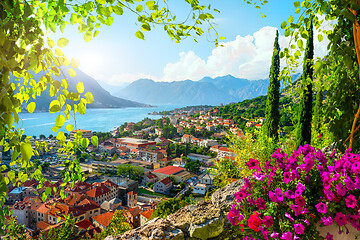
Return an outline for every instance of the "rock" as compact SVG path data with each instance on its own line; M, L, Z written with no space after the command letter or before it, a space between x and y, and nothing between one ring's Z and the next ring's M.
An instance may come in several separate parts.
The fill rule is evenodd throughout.
M202 223L197 225L193 223L190 224L189 230L188 230L191 237L200 239L204 240L215 237L219 236L223 231L224 229L225 220L222 216L209 220L208 220L204 223Z
M226 212L230 211L230 209L232 205L235 198L234 193L240 191L244 184L244 180L240 178L240 180L234 182L228 185L221 189L220 189L213 193L211 200L212 204L219 208L223 211Z

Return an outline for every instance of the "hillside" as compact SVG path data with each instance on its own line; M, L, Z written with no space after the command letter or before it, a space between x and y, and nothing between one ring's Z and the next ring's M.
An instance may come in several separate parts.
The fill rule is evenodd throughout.
M64 72L67 78L68 76L69 89L76 90L76 84L81 81L84 83L84 93L80 94L83 96L86 92L91 92L94 97L94 102L88 105L88 108L114 108L137 107L148 107L151 105L136 102L113 96L110 93L100 86L98 82L94 79L80 70L76 69L77 76L71 79L67 74L67 69L64 69ZM36 98L35 102L37 107L36 110L39 111L47 111L50 103L54 98L50 98L49 88L41 94L41 96ZM35 81L38 81L43 74L39 73L37 74L33 74ZM62 79L55 76L54 75L54 79L58 80ZM12 77L10 81L14 81L14 77Z

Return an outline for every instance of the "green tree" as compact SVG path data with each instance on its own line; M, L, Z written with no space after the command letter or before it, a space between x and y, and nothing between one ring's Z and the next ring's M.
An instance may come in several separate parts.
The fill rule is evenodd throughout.
M315 103L313 121L313 130L318 134L320 133L321 123L322 125L323 113L322 109L323 97L323 89L322 82L323 81L319 80L319 84L317 88L316 98Z
M116 210L111 220L110 225L106 228L100 233L96 235L95 234L95 239L98 240L102 240L109 236L115 236L125 232L131 229L131 226L127 221L122 210Z
M167 157L171 157L172 153L171 146L170 148L170 143L169 143L166 148Z
M142 168L138 166L133 166L130 164L121 164L123 165L119 165L117 171L117 175L124 177L128 177L133 180L137 181L141 181L142 177L144 174L143 168Z
M266 136L270 138L276 142L278 139L278 133L280 116L279 114L280 82L279 76L280 68L280 56L279 58L280 51L280 47L278 42L279 34L276 30L276 36L274 44L274 48L273 52L272 63L270 71L270 77L266 103L265 119L265 123L263 128Z
M314 54L313 31L313 24L311 20L308 32L309 32L309 35L305 52L302 79L301 85L300 106L298 117L297 136L297 146L303 145L307 143L311 145L311 133L312 111L312 95L313 73L313 58Z
M112 156L111 161L115 161L118 157L116 153Z
M178 198L170 198L166 200L164 200L157 204L157 208L154 211L151 218L153 219L154 218L158 217L165 218L169 215L176 212L176 211L185 206L188 205L186 201L185 201L180 197Z

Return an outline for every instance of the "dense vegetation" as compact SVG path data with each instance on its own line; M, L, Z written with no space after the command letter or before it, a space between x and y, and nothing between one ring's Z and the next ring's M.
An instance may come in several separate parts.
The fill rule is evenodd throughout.
M225 119L233 119L236 124L239 124L239 128L245 129L245 125L247 121L254 120L265 117L266 101L267 96L261 96L250 100L246 100L238 103L229 104L219 108L219 112L215 115L221 117ZM290 97L282 96L279 101L280 119L280 126L283 127L287 126L289 127L293 126L291 116L293 115L291 109L295 107L295 104Z

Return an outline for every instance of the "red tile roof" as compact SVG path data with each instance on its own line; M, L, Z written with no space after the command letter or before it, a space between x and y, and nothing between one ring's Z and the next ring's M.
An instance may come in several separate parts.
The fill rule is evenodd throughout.
M157 178L157 176L153 174L150 174L146 176L148 179L153 179Z
M46 205L45 203L41 205L35 210L38 212L45 214L49 211L49 209Z
M128 210L131 214L134 218L135 217L138 216L141 212L142 211L140 207L138 205L137 207L131 208Z
M108 212L101 214L97 216L92 217L94 221L98 222L100 224L105 227L108 227L110 225L112 217L113 217L114 213L115 212Z
M91 131L89 130L78 129L76 130L71 131L74 133L77 133L79 131L83 133L91 133Z
M90 197L95 198L103 195L111 191L106 187L103 185L101 186L99 186L92 189L86 192L85 194Z
M87 219L83 219L85 220L82 220L76 223L77 226L81 229L93 229L94 227L91 221Z
M106 186L113 187L118 187L118 185L111 181L107 179L108 180L103 181L102 184L103 182Z
M28 180L23 183L22 186L24 187L26 187L35 186L33 185L37 186L39 184L36 180L32 179L33 180Z
M147 210L143 212L140 213L141 215L147 219L150 219L154 211L152 208L151 210Z
M165 185L169 185L168 184L172 183L172 182L169 177L165 177L167 178L161 179L163 180L159 181Z
M94 201L86 198L87 199L85 199L80 202L75 206L73 206L77 209L85 212L99 208L100 208L100 205L98 204Z
M51 225L51 224L48 223L43 221L41 221L37 224L37 228L41 229L42 230L46 229L47 227Z
M161 168L154 171L152 172L164 174L166 175L170 175L174 174L183 170L185 170L185 168L178 167L172 166L166 166L168 167Z
M70 214L75 217L85 214L86 213L82 211L70 206L63 204L59 203L55 203L55 205L50 207L49 215L53 215L52 216L64 218L64 216L65 216Z
M233 151L226 147L222 147L218 149L220 150L218 151L232 152L233 152Z

